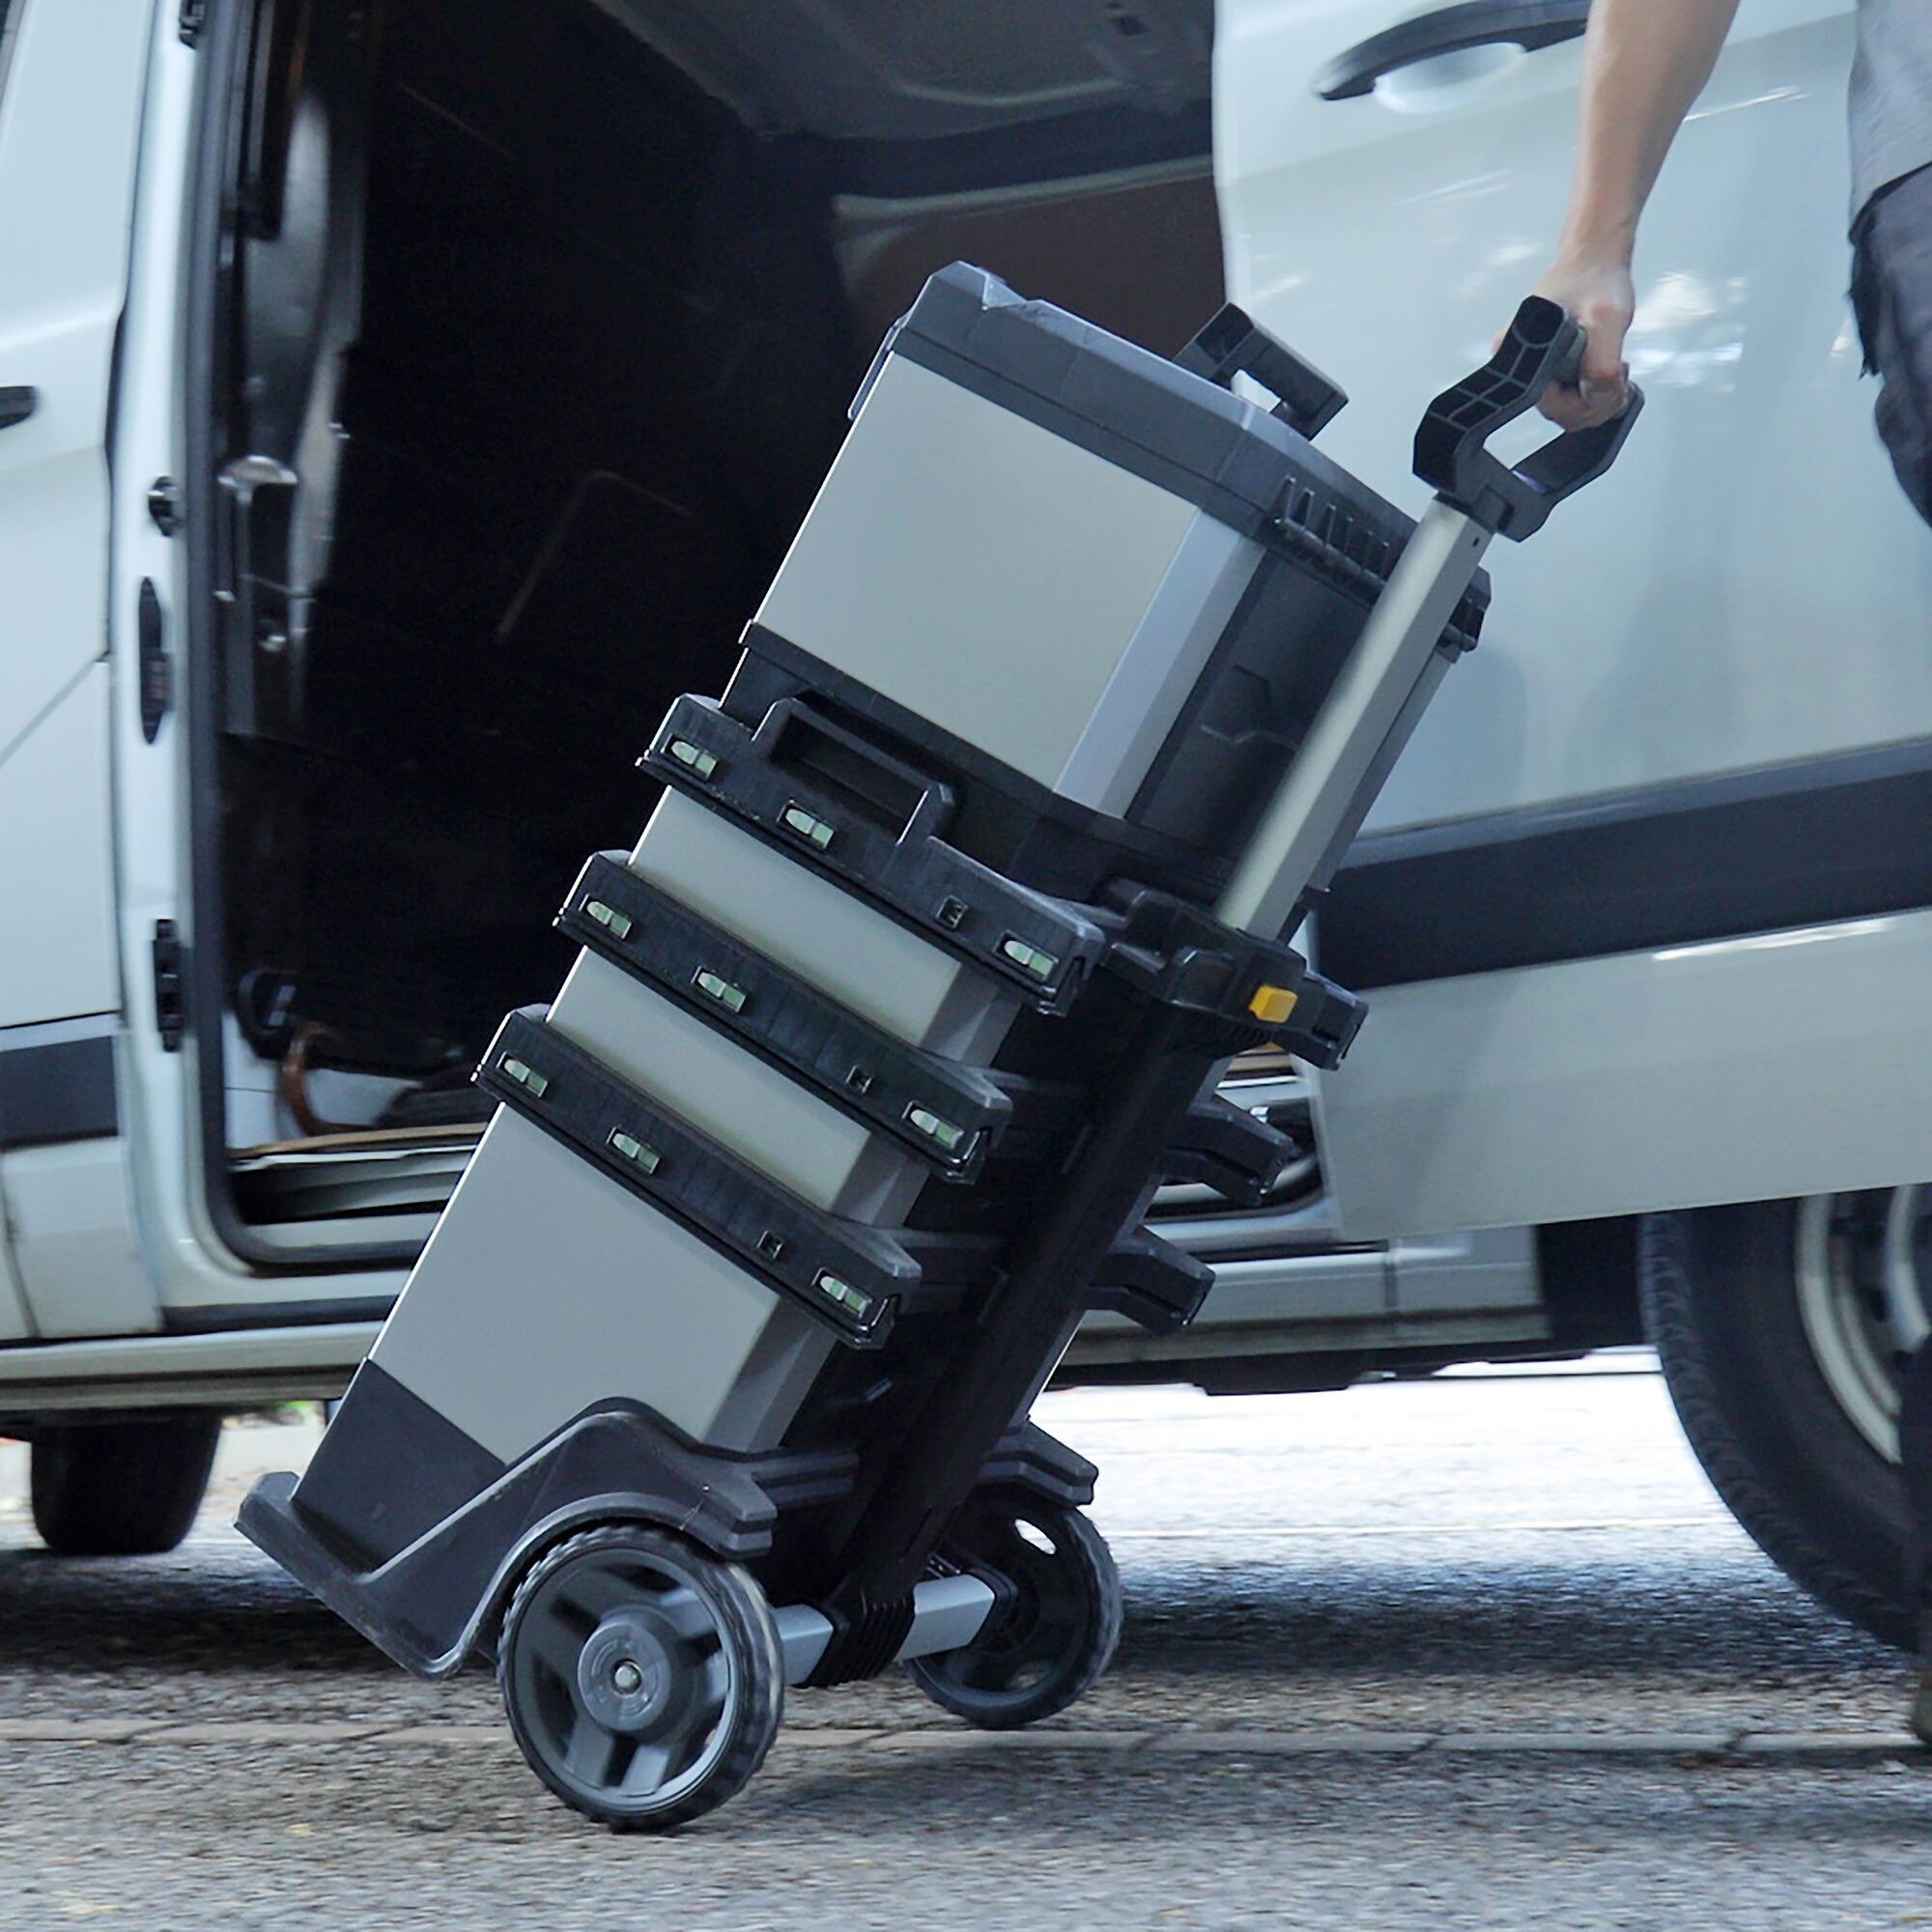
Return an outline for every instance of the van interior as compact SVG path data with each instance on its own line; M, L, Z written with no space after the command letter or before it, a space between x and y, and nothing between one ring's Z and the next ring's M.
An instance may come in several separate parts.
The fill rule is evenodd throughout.
M201 878L198 1010L226 1016L219 1039L200 1037L212 1200L235 1245L283 1257L406 1254L450 1188L487 1113L468 1077L505 1010L550 997L570 959L549 921L589 852L634 843L654 797L634 762L675 695L722 689L745 625L839 441L847 405L883 332L931 270L963 256L1164 353L1176 350L1222 299L1207 120L1212 0L262 0L237 9L229 86L211 80L201 112L221 225L208 278L209 590L194 642L209 708L194 729Z

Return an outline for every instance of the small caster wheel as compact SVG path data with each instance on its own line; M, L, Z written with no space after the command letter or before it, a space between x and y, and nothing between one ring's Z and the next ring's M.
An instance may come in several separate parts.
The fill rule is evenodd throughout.
M498 1678L512 1733L531 1769L567 1804L615 1830L667 1831L699 1817L737 1794L758 1769L781 1724L784 1687L781 1648L771 1611L757 1584L741 1568L711 1559L675 1535L644 1527L611 1525L574 1536L549 1551L524 1576L507 1611L497 1648Z
M1097 1681L1112 1659L1122 1629L1122 1602L1118 1573L1106 1542L1079 1510L1042 1503L1022 1491L985 1490L968 1498L941 1546L941 1556L960 1570L994 1573L1009 1586L1009 1598L996 1605L980 1636L964 1648L911 1661L905 1666L914 1683L935 1703L980 1728L999 1729L1022 1727L1068 1707Z

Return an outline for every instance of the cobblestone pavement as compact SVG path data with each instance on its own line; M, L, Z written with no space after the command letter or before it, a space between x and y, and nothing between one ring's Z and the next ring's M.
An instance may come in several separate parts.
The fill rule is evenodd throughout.
M180 1553L145 1562L60 1563L40 1553L0 1464L0 1926L29 1932L95 1918L151 1928L599 1928L1258 1926L1873 1926L1932 1921L1932 1767L1898 1730L1910 1675L1902 1660L1812 1607L1738 1532L1693 1469L1657 1378L1626 1358L1603 1374L1447 1378L1324 1396L1210 1401L1183 1391L1079 1392L1048 1399L1040 1418L1102 1464L1097 1519L1116 1548L1129 1595L1127 1633L1109 1679L1053 1725L995 1739L964 1731L897 1680L791 1697L786 1732L749 1793L672 1840L614 1839L556 1806L521 1765L486 1676L435 1688L407 1679L309 1601L226 1526L247 1475L304 1447L299 1432L231 1429L209 1512Z

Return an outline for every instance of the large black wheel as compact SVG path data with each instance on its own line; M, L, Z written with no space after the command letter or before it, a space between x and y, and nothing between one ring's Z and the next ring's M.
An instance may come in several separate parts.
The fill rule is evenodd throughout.
M498 1644L498 1677L512 1732L535 1774L569 1805L615 1830L668 1831L698 1817L734 1796L758 1769L781 1724L784 1689L781 1645L766 1600L748 1573L706 1556L681 1538L648 1528L610 1525L566 1540L533 1565L511 1601Z
M30 1452L31 1509L36 1528L49 1549L63 1555L127 1555L161 1553L176 1548L187 1534L204 1495L220 1433L221 1415L196 1412L167 1419L54 1424L36 1431Z
M1118 1572L1103 1537L1079 1510L1043 1504L1024 1492L990 1489L969 1497L941 1546L941 1557L954 1569L989 1576L1003 1592L979 1638L964 1648L912 1661L905 1666L914 1683L939 1706L981 1728L1006 1729L1025 1726L1068 1707L1097 1681L1112 1659L1122 1630L1122 1601Z
M1818 1600L1889 1642L1910 1649L1915 1641L1904 1488L1897 1464L1896 1414L1899 1368L1927 1333L1927 1283L1932 1280L1932 1190L1912 1187L1656 1216L1645 1223L1640 1249L1644 1319L1688 1438L1719 1494L1765 1552Z

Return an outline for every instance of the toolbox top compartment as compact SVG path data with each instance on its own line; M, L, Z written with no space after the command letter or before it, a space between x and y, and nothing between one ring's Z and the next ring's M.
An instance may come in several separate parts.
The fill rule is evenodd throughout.
M1208 511L1246 536L1305 551L1308 538L1330 550L1367 595L1374 595L1413 527L1411 520L1322 453L1289 422L1200 375L1047 302L1025 299L987 270L956 262L929 277L913 305L887 335L851 408L855 417L887 357L895 355L920 364ZM1480 573L1451 620L1450 640L1472 646L1489 602L1488 575Z
M781 705L795 700L847 766L862 745L946 788L945 825L925 828L1011 880L1067 897L1090 898L1122 876L1209 898L1315 724L1414 524L1309 442L1341 396L1235 310L1225 310L1172 362L1046 303L1024 300L988 271L960 263L936 273L887 339L853 405L853 427L750 629L723 711L764 741ZM1479 577L1445 624L1440 646L1451 657L1475 643L1488 590ZM1296 394L1272 413L1223 387L1236 369Z

